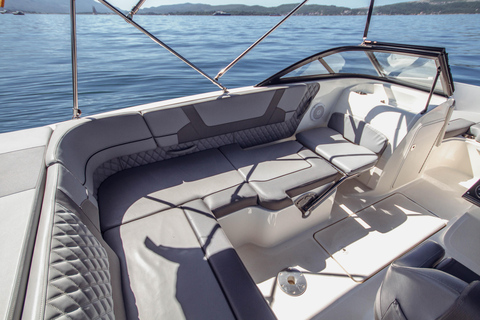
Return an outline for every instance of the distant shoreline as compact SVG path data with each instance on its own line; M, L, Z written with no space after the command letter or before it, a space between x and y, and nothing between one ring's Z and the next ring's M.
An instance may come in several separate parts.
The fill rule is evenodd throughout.
M196 3L183 3L185 4L165 5L140 9L137 15L170 15L193 16L212 16L217 12L224 12L223 16L280 16L285 15L295 8L297 4L284 4L273 7L266 7L259 5L242 5L238 4L224 5L212 5ZM419 1L405 2L374 7L373 15L438 15L461 14L480 14L480 0L473 1L469 0L448 0L439 2L439 0L425 0ZM352 8L330 5L307 4L300 8L295 15L300 16L359 16L367 14L369 8ZM28 14L69 14L69 7L61 0L52 0L46 5L33 5L25 0L16 0L14 4L7 5L8 12L22 11ZM77 4L77 14L91 14L94 8L97 14L113 14L104 6L91 0L86 0L82 5Z
M480 14L480 13L422 13L418 14L374 14L374 16L416 16L451 15L471 15ZM214 17L214 14L190 14L186 13L176 14L166 14L144 13L137 13L136 17L137 16L210 16ZM329 15L299 14L293 16L304 17L321 17L336 16L338 17L343 16L347 17L358 16L366 16L361 14L355 15L344 15L340 14L336 15L333 14ZM230 17L246 16L261 17L273 17L279 15L257 14L229 14ZM69 13L56 13L34 12L22 11L27 15L65 15L69 15ZM89 12L77 12L77 15L92 15L113 16L117 15L114 13L101 13L93 14ZM14 15L11 13L5 13L5 15ZM279 16L285 16L284 14Z

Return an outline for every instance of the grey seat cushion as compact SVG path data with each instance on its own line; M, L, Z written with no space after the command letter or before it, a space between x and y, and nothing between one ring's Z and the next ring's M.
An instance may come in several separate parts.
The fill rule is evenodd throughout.
M245 181L223 155L216 149L208 150L184 156L122 171L108 178L99 188L99 207L101 214L101 226L103 231L157 212L175 207L189 201L202 198L213 193L240 185Z
M275 319L274 315L212 213L201 200L195 200L177 208L166 210L106 231L104 237L118 255L121 262L125 307L128 319L178 319L182 318L193 319Z
M104 234L104 238L117 254L121 262L122 276L122 285L125 302L125 307L128 319L179 319L188 318L211 319L235 319L230 308L190 224L181 208L174 208L131 222L109 230Z
M302 193L334 181L337 177L338 172L327 162L319 157L309 150L305 149L301 144L295 141L289 141L258 148L243 149L236 145L230 145L219 148L258 195L260 204L266 208L274 210L278 210L292 204L291 198Z
M210 264L237 319L259 320L276 319L271 309L264 298L223 231L214 217L202 201L196 200L182 206L185 213L201 245Z
M333 164L347 175L352 175L360 173L373 167L378 159L378 155L367 148L353 143L345 139L342 134L330 128L323 127L309 130L297 134L297 140L310 149L315 151L318 154Z
M379 154L383 152L388 140L384 134L374 128L368 123L364 121L347 114L337 113L333 113L330 118L328 125L328 127L342 134L344 138L353 143L364 147L375 153Z

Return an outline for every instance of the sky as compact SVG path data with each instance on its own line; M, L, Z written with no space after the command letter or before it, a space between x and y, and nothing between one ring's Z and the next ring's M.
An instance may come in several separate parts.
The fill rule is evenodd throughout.
M173 4L180 4L188 2L193 3L198 3L214 5L232 4L261 5L267 7L274 7L282 4L291 3L300 3L300 0L264 0L260 1L256 0L186 0L147 0L143 6L144 8L148 7ZM351 8L368 7L370 2L369 0L311 0L306 3L307 4L334 5L347 7ZM130 9L137 3L137 0L111 0L111 3L125 10ZM409 1L415 1L413 0L376 0L375 5L377 6Z

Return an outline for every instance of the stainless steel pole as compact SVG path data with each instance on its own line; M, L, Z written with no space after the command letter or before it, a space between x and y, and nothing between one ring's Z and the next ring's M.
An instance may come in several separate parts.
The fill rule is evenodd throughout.
M71 29L71 48L72 70L72 74L73 96L73 118L76 119L80 117L81 112L78 107L78 85L77 62L77 56L76 33L76 9L75 0L70 0Z
M139 2L134 6L130 12L127 17L130 17L128 18L133 19L133 17L139 10L146 0L139 0Z
M160 40L141 26L139 25L112 5L106 0L98 0L103 4L115 13L120 16L128 23L132 25L149 37L152 40L156 43L161 46L174 55L193 69L202 75L224 91L226 94L228 91L228 89L217 81L213 79L199 68L192 63L166 44Z
M308 0L304 0L303 2L298 5L288 14L279 22L260 38L242 53L228 65L224 68L218 72L214 79L218 81L219 78L221 77L232 67L250 51L262 41L275 30L284 22L291 16L299 10Z
M437 72L436 75L432 84L431 91L430 89L429 95L427 99L426 105L424 109L420 114L424 115L423 114L427 113L429 105L435 89L437 83L442 70L440 66L437 68Z

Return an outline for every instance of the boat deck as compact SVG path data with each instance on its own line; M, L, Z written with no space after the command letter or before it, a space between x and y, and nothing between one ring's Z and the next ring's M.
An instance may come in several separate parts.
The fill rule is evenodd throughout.
M439 148L423 176L391 194L380 196L369 196L369 188L356 179L341 185L337 193L331 215L332 224L321 229L313 228L294 239L276 247L267 249L249 244L237 248L237 252L268 302L279 319L374 319L373 308L375 297L387 267L391 262L428 238L443 244L448 255L460 261L475 272L480 272L480 253L474 245L479 240L461 236L459 229L480 227L480 210L462 197L479 177L472 172L467 173L470 167L459 163L455 166L447 167L442 152L454 144L460 145L461 141L449 140L444 148ZM306 281L306 292L299 296L288 295L280 287L277 274L288 267L302 271ZM476 149L473 142L463 151L468 152L469 147ZM469 158L456 157L458 162Z

